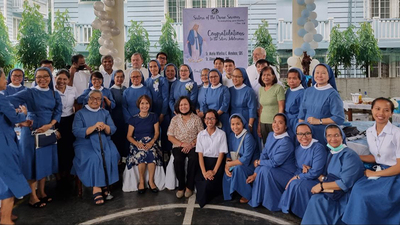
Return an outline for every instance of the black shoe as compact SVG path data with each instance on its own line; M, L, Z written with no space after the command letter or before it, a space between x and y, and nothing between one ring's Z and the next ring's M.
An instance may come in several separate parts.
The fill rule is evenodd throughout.
M146 188L140 189L139 188L139 183L138 185L138 194L144 194L146 192Z
M158 193L159 191L159 190L156 186L154 189L152 188L151 187L148 181L149 190L150 189L153 193Z

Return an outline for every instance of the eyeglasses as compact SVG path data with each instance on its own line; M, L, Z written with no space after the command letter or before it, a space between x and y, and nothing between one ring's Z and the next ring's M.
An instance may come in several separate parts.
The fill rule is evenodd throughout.
M303 137L309 137L313 134L310 132L307 132L303 133L296 133L296 135L302 138Z
M215 121L217 119L215 118L205 118L206 121Z
M338 133L334 134L329 134L325 137L330 138L334 137L337 138L342 136Z
M132 79L138 79L142 76L131 76Z
M160 59L165 60L168 58L164 57L159 57L156 59Z
M219 76L209 76L209 79L219 78Z
M48 79L51 77L49 76L36 76L36 79L40 80L41 79Z
M180 72L189 72L189 70L180 70Z
M89 100L94 102L95 101L99 102L103 99L101 98L89 97Z
M102 79L96 78L92 78L92 81L102 81Z
M241 76L232 76L232 78L234 78L239 79L244 77Z
M22 78L24 76L22 75L12 75L12 77L18 78Z

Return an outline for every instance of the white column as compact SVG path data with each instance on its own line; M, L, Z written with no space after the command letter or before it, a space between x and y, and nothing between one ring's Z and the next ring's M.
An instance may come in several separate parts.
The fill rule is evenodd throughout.
M186 0L186 5L185 3L186 7L187 8L193 8L193 4L192 0Z
M301 17L301 12L304 8L305 10L305 5L299 5L296 0L292 0L292 56L293 56L297 57L294 54L294 49L301 47L303 40L304 39L297 34L301 27L297 24L297 19ZM298 60L298 62L295 67L302 68L300 60Z
M106 10L110 18L114 19L116 23L116 27L118 27L121 33L117 36L113 36L112 39L114 43L114 47L118 50L118 55L114 57L120 57L123 62L125 61L124 54L125 34L124 17L124 1L122 0L116 0L114 5L113 7L109 7L105 6L105 10ZM121 66L117 67L117 69L124 69L124 62Z

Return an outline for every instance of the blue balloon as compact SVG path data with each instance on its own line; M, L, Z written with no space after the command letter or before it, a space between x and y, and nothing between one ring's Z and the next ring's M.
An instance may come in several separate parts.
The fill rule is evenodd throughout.
M317 42L321 42L323 40L323 36L320 34L314 34L313 37L314 41Z
M315 56L316 53L314 49L311 49L307 51L307 55L309 55L311 57Z
M307 4L306 7L309 11L314 11L316 8L316 4L314 3L309 3L311 4Z
M300 5L304 5L305 4L305 0L297 0L297 3Z
M307 18L310 16L310 11L308 9L304 9L303 11L302 9L301 16Z
M294 50L294 54L297 56L301 56L303 53L303 49L301 48L297 48Z
M318 21L316 20L311 20L311 21L314 25L316 28L318 25Z
M308 32L303 28L302 28L298 31L298 35L301 37L305 37L303 36Z
M309 51L311 48L310 44L306 42L302 44L301 48L305 51Z
M304 26L307 21L307 19L303 17L301 17L297 19L297 24L300 26Z

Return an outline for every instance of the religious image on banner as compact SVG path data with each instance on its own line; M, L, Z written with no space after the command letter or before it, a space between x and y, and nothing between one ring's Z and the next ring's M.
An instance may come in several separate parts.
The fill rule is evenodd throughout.
M194 79L197 83L201 83L200 75L202 68L213 68L213 62L215 58L231 59L235 61L236 67L247 67L248 59L247 53L248 45L248 9L244 7L235 7L233 8L184 8L183 14L184 63L189 65L193 71Z

